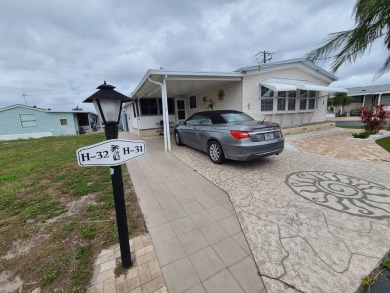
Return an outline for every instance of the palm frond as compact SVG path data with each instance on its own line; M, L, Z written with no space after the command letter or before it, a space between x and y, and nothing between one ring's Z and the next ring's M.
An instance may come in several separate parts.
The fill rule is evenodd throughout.
M388 57L385 61L382 67L375 73L374 80L376 80L377 79L390 70L390 56L388 56Z
M390 0L358 0L354 7L353 13L355 16L355 27L350 30L333 33L326 39L323 46L306 54L307 59L314 62L325 59L333 59L332 65L332 69L335 73L343 64L349 64L354 62L368 50L376 40L384 36L384 44L386 49L390 50ZM381 75L390 69L390 63L388 58L382 67L376 74Z

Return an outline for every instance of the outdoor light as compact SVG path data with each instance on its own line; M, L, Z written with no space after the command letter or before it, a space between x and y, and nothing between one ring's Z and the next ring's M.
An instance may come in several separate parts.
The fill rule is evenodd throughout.
M101 120L104 125L107 125L113 123L118 124L120 119L121 109L122 102L130 101L130 98L114 90L114 86L106 84L105 80L103 84L96 88L100 90L98 91L85 100L84 102L89 103L93 103L100 120Z
M114 90L115 87L111 85L107 85L104 80L104 83L98 87L99 91L96 92L84 101L87 103L93 103L95 107L100 119L105 126L105 131L106 139L113 142L111 147L116 149L117 155L117 159L119 159L119 146L116 141L118 138L118 125L120 118L121 108L122 102L130 101L130 98ZM122 266L126 268L130 267L132 265L129 241L128 236L128 228L125 204L121 165L111 165L110 170L115 206L119 240L122 262ZM84 155L84 159L90 159L90 155Z

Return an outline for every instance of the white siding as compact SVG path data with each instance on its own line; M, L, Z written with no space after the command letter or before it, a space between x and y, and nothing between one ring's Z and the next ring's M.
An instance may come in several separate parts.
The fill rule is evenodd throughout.
M327 94L322 92L320 95L321 96L317 101L317 109L314 111L305 112L277 113L272 112L266 114L262 113L258 113L260 105L259 104L260 90L259 81L269 78L293 79L295 80L310 81L320 85L328 86L330 81L320 77L317 73L313 72L313 74L305 70L300 69L296 67L290 67L278 70L269 71L269 70L260 71L257 73L248 73L243 80L243 111L249 114L257 120L262 120L266 117L266 120L280 123L283 126L289 126L317 122L322 122L326 120L326 112Z
M243 110L242 97L242 81L236 81L234 82L228 82L222 85L205 90L196 93L196 102L197 108L189 109L189 102L187 102L188 116L200 111L208 110L208 109L203 101L203 97L211 98L215 101L214 110L236 110L241 111ZM224 91L225 95L224 99L221 101L218 100L218 93L221 89Z
M162 115L156 115L152 116L140 116L140 128L141 130L152 129L159 129L160 127L160 122L163 118ZM171 122L175 122L175 115L169 115L169 121ZM170 124L173 125L174 123Z

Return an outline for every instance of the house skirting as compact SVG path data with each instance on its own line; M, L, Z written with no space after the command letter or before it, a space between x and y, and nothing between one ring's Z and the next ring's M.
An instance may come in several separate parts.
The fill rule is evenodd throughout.
M4 135L0 135L0 141L3 140L13 140L22 139L39 138L44 137L53 136L53 133L51 132L42 132L38 133L30 133L20 134Z
M296 127L282 127L283 136L284 135L290 135L303 133L313 131L319 130L330 129L335 127L335 122L325 122L323 123L318 123L307 125L303 125Z

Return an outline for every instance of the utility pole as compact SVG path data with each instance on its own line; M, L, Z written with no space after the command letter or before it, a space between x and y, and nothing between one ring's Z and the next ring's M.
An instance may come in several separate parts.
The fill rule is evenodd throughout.
M261 63L266 64L267 62L272 60L272 55L273 53L266 51L261 51L263 52L259 52L254 56L257 58L255 59L260 59L261 61L261 59L263 60L258 63ZM255 56L260 56L258 57Z

